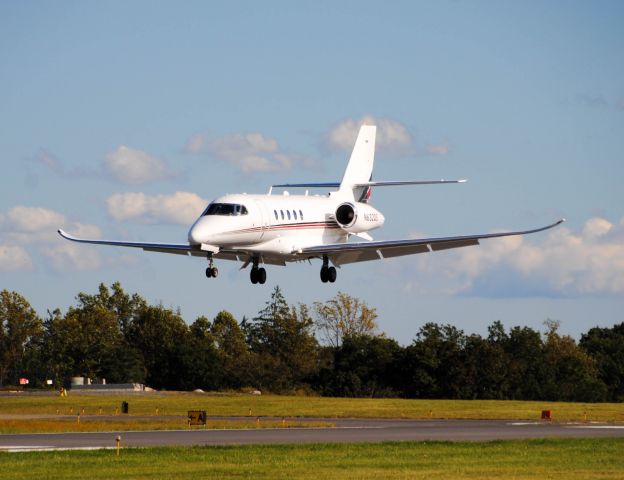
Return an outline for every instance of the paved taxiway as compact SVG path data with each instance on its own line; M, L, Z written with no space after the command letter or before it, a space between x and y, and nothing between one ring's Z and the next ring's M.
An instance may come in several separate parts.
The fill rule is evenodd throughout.
M421 441L430 440L461 441L477 441L555 437L624 437L624 424L586 423L555 423L495 420L388 420L366 419L306 419L312 421L332 422L336 426L332 428L292 428L276 429L196 430L120 432L122 447L217 445L340 442ZM118 432L100 432L94 433L38 434L18 434L0 435L0 451L18 451L56 449L89 449L114 447Z

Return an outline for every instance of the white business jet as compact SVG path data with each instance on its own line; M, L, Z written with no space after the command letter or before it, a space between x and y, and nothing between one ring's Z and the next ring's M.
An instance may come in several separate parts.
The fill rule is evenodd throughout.
M206 277L217 277L218 271L213 262L218 259L243 262L242 270L251 264L250 277L252 284L266 283L266 269L260 265L285 265L290 262L318 259L322 261L320 276L322 282L335 282L337 276L336 267L352 263L476 245L483 239L528 234L543 231L561 224L563 220L542 228L523 231L449 237L382 241L374 241L368 232L382 226L385 220L384 215L369 204L372 187L410 185L461 183L466 180L406 181L371 181L373 168L376 132L376 126L362 126L341 183L313 183L273 185L266 195L231 194L223 196L211 202L189 230L187 244L148 243L83 239L73 237L59 228L58 233L66 239L82 243L140 248L149 251L206 257L208 261ZM273 188L335 188L327 195L309 195L307 189L304 195L292 195L286 190L281 195L273 194ZM354 235L359 241L348 242Z

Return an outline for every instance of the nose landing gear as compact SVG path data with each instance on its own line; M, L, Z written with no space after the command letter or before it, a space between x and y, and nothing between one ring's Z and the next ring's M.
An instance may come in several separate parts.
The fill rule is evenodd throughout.
M327 265L329 264L327 256L323 256L323 265L320 272L320 277L322 282L325 283L329 282L334 283L337 277L337 272L335 267Z
M212 254L208 254L207 258L209 263L209 265L205 272L207 278L215 278L217 277L219 272L217 267L214 266Z

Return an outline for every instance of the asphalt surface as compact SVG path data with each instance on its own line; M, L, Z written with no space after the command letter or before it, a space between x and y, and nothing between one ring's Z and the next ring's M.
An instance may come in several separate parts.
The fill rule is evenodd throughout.
M597 437L624 437L624 424L588 423L561 423L494 420L388 420L366 419L317 419L306 419L313 422L332 422L336 427L328 428L295 428L214 430L196 429L192 430L41 434L16 434L0 435L0 451L12 452L38 450L115 448L116 436L121 436L121 447L216 445L268 444L293 444L339 442L423 441L427 440L448 441L480 441L558 437L562 438Z

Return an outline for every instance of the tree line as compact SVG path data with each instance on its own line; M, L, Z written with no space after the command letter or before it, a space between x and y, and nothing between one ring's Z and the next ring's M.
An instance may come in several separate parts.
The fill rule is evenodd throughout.
M300 392L330 396L475 399L507 399L585 401L624 401L624 323L608 328L592 328L577 341L558 332L558 322L546 320L544 332L519 326L506 330L499 320L489 325L487 337L466 333L450 324L425 323L407 347L378 332L376 311L360 300L341 292L325 303L289 305L278 286L256 316L238 321L228 311L221 311L211 320L202 315L189 325L178 310L148 303L141 295L126 293L118 282L109 287L101 283L96 294L78 293L75 304L64 313L55 308L42 319L19 292L0 291L0 386L17 385L19 378L28 378L31 386L42 386L47 378L59 386L72 376L103 378L109 383L141 382L157 389L182 390L224 390L252 388L279 393Z

